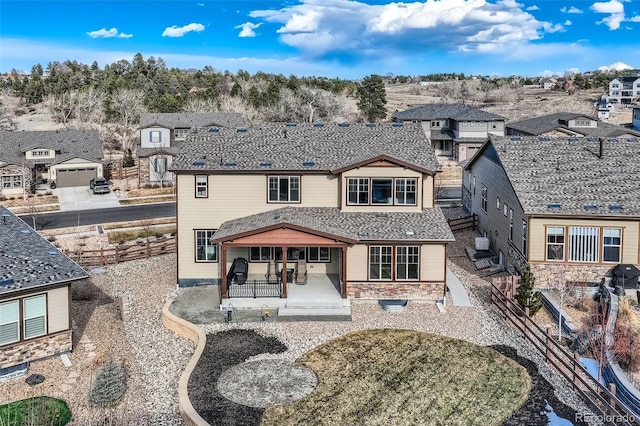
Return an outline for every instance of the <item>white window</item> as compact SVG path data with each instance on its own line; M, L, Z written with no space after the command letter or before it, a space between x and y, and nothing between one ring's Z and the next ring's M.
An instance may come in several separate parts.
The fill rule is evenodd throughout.
M23 299L24 321L24 339L28 339L46 334L46 295L40 295L33 297Z
M159 130L153 130L149 132L149 141L153 143L157 143L161 142L161 131Z
M482 185L481 202L481 207L482 209L486 214L487 210L487 206L488 190L486 186L484 185Z
M217 262L217 245L210 242L216 230L195 230L196 244L195 250L196 254L196 262Z
M186 137L190 131L190 129L174 129L174 139L177 140L184 140L187 138Z
M15 188L22 188L23 184L22 186L23 179L22 175L6 175L1 177L2 181L2 187L6 189Z
M513 210L511 209L509 209L509 241L512 241L513 239Z
M417 201L416 192L417 194L417 180L414 178L395 178L395 198L396 204L401 205L416 205Z
M524 256L527 256L527 223L523 218L522 223L522 249L521 251Z
M569 227L569 253L568 260L574 262L599 262L599 228L595 227Z
M603 262L613 262L618 263L620 262L622 229L618 228L604 228L603 233Z
M396 249L396 280L418 280L419 276L419 247L415 246L398 246Z
M499 211L500 207L500 199L498 196L496 199L496 207Z
M503 214L506 218L508 214L508 207L504 202L503 205Z
M49 150L33 150L30 154L34 157L45 157L49 156Z
M369 178L349 178L347 183L348 187L348 193L347 204L369 204Z
M546 260L564 260L565 233L565 227L547 227L547 243L546 241L547 250Z
M330 247L309 247L307 251L308 251L308 261L315 263L328 263L331 261L330 252Z
M195 178L196 189L195 196L198 198L206 198L208 195L208 190L207 186L208 180L208 176L204 175L196 175Z
M268 199L269 202L300 202L300 176L269 176L268 179L269 184Z
M16 342L16 341L20 340L19 325L19 301L15 300L10 302L0 303L0 345Z
M250 262L268 262L271 258L271 247L250 247Z
M392 251L392 246L371 246L369 254L369 276L370 280L392 280L392 262L393 258Z
M474 197L476 194L476 176L473 176L472 179L472 193Z

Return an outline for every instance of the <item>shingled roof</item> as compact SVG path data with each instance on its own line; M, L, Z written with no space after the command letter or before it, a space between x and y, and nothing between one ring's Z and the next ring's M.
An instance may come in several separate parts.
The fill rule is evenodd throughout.
M418 121L444 119L452 119L458 121L505 121L504 117L480 109L474 108L459 104L438 103L436 104L429 104L394 113L393 118L398 120L405 121L416 120Z
M216 132L204 132L197 135L189 135L172 164L171 171L271 171L276 170L333 172L374 159L388 159L425 172L434 172L440 170L436 157L419 124L334 124L308 123L302 124L268 123L263 125L237 131L230 129L220 129Z
M0 160L14 164L20 164L25 161L24 153L29 150L37 148L48 148L56 151L56 158L38 160L50 164L57 164L77 157L93 161L100 161L103 157L102 142L97 130L89 129L66 129L64 130L38 131L0 131Z
M218 228L212 240L216 242L223 241L233 236L279 225L291 225L334 236L339 239L355 242L380 241L424 242L434 241L443 242L454 241L454 237L440 208L436 207L426 209L422 212L394 212L384 213L342 212L339 208L285 207L225 222Z
M171 129L181 128L220 127L228 127L233 128L244 127L249 124L240 113L221 113L217 112L215 113L145 113L140 115L140 127L141 129L153 126L158 126Z
M530 214L584 215L603 216L640 216L640 187L637 183L637 178L640 174L640 138L627 139L613 138L602 139L602 158L599 158L600 142L599 138L569 138L505 137L491 136L489 141L466 168L470 168L483 151L490 157L492 146L509 179L525 213Z
M606 123L584 114L565 112L561 112L505 124L507 129L513 129L519 132L534 136L541 135L556 130L562 131L563 130L573 133L578 133L584 136L605 137L616 137L629 134L640 136L640 132L635 131L631 129ZM582 117L596 121L598 128L580 127L568 127L564 122Z
M32 229L22 220L4 207L0 206L0 295L10 293L24 289L41 287L81 279L89 277L87 272Z

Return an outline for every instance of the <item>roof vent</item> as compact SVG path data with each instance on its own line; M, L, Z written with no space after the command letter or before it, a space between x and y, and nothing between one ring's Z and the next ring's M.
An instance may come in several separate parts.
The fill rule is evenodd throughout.
M584 205L584 209L587 211L594 211L598 210L598 207L595 205L590 204L588 205Z
M614 211L621 211L623 210L623 206L621 205L610 205L609 208L609 210Z
M561 205L558 203L550 203L546 205L549 210L559 210L561 209Z
M194 166L203 166L206 164L202 161L195 161L191 164Z
M358 237L367 237L369 236L369 232L367 231L358 231L357 234Z
M346 122L341 122L343 123L339 123L338 126L343 127L349 127L350 124Z
M208 132L212 133L216 133L220 131L219 130L217 127L212 127L208 129Z
M22 229L19 231L23 234L30 234L31 232L30 230L26 229Z
M401 122L394 122L393 124L392 122L392 127L403 127L403 123Z
M50 255L58 255L58 251L54 250L49 250L48 253Z
M303 164L304 167L311 167L315 165L315 162L311 161L304 161Z
M262 167L271 167L272 165L272 163L267 161L263 162L261 162L260 165Z
M290 122L286 124L288 128L289 127L296 127L297 125L298 124L294 122Z
M237 166L237 163L235 162L226 162L224 165L227 167L233 167Z
M238 128L237 131L239 133L243 133L247 132L247 129L245 128Z
M324 127L324 123L320 122L316 122L315 124L314 122L314 127Z
M409 230L404 233L408 236L414 236L415 234L416 233L412 230Z

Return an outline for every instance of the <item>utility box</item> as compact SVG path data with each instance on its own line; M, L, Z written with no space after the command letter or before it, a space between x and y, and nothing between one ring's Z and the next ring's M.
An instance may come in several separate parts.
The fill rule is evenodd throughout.
M475 249L478 250L489 250L490 246L489 243L489 239L485 237L476 237L475 240Z

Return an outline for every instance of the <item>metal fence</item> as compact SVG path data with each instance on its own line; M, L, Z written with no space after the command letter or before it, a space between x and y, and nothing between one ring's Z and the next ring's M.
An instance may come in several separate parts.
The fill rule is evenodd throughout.
M280 298L282 294L282 283L278 280L259 280L255 279L251 280L249 279L243 284L239 284L234 280L228 282L228 297L231 298L266 298L264 297Z

